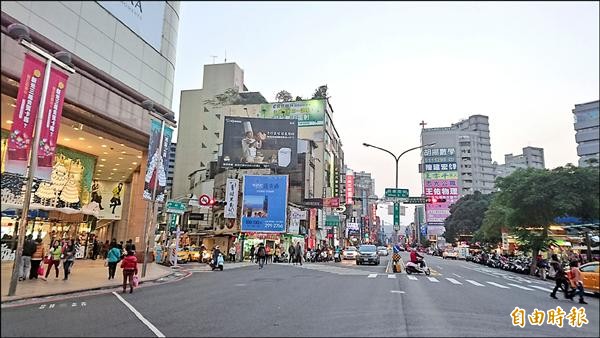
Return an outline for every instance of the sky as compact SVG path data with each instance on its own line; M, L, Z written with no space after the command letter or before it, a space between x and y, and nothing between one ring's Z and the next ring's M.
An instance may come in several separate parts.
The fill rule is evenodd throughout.
M361 146L365 142L399 153L420 144L420 121L425 121L428 127L445 127L475 114L489 115L492 159L504 164L504 153L520 154L525 146L544 147L547 168L578 162L572 111L575 104L599 100L599 2L223 2L182 2L177 51L173 110L178 114L180 90L202 88L203 64L223 61L235 62L245 71L245 83L250 91L259 91L271 102L278 91L285 89L295 96L310 97L318 86L327 84L334 112L332 118L342 140L346 164L355 171L371 172L376 182L376 193L381 196L385 188L394 186L395 163L389 154ZM421 183L417 168L420 158L418 150L401 157L399 173L400 187L409 189L411 197L421 195Z

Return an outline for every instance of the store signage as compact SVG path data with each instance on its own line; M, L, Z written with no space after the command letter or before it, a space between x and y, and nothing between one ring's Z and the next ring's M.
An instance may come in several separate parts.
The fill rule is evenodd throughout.
M225 200L226 204L224 212L224 218L233 218L233 219L237 218L238 195L239 189L239 179L227 179L226 186L226 191Z
M303 202L304 205L309 207L322 208L323 206L323 199L319 198L312 198L310 199L304 199Z
M335 165L334 172L334 176L333 195L336 196L340 197L340 175L339 168L336 166Z
M309 229L313 230L316 229L317 219L316 221L317 215L317 209L311 208L309 211Z
M245 232L244 234L246 239L251 238L261 239L266 240L276 240L280 239L280 235L278 234L267 233L249 232Z
M346 188L346 205L350 205L354 203L353 199L354 197L354 175L352 171L348 170L346 174L346 178L345 182Z
M167 176L167 170L166 165L170 157L171 141L173 129L167 126L162 121L152 120L151 125L147 164L143 196L147 200L152 201L154 192L155 192L155 202L164 202L165 197L164 190L166 186Z
M54 156L56 151L58 134L59 130L60 122L65 95L68 75L61 70L53 68L50 73L50 77L48 83L46 98L44 108L42 126L40 130L40 139L38 151L37 168L35 172L35 177L45 180L49 180L52 172Z
M97 3L115 17L157 51L160 52L161 50L163 31L163 26L165 18L165 7L166 1L97 1Z
M33 138L34 125L36 120L40 102L43 82L43 75L45 63L26 53L16 100L16 106L13 114L11 130L8 140L5 168L7 172L23 175L26 173L29 152Z
M334 197L332 198L327 198L323 199L323 206L326 207L335 208L339 207L340 204L339 197Z

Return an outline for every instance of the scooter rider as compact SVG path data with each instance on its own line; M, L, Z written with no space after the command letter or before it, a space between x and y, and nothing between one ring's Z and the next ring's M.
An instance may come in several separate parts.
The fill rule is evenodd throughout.
M413 248L410 254L410 259L412 263L417 264L422 268L424 267L424 263L423 259L424 257L417 253L416 249L414 248Z

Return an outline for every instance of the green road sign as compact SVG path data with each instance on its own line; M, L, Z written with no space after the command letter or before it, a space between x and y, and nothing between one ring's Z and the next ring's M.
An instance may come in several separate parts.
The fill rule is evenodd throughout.
M170 231L175 231L175 230L177 226L177 215L174 213L170 215L169 226Z
M425 197L407 197L409 198L402 203L409 204L424 204L427 202L427 198Z
M340 222L339 220L339 216L337 215L326 215L325 222L325 226L328 227L333 227L338 226Z
M409 196L409 190L407 189L385 188L385 197L392 198L408 198Z
M185 203L174 201L168 201L166 207L166 211L167 213L180 214L180 215L184 214L187 208L185 204Z
M398 226L399 228L400 222L400 206L398 202L394 203L394 214L393 219L394 217L394 226ZM400 228L396 229L399 230L399 229Z

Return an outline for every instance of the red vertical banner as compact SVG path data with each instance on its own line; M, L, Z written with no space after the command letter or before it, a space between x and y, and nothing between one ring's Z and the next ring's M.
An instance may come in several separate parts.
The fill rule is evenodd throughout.
M52 69L51 71L44 108L44 113L40 136L40 140L38 152L38 161L35 176L41 179L50 180L57 143L60 122L65 95L68 76L67 74L58 69Z
M353 201L354 195L354 176L352 171L348 171L346 174L346 183L345 181L346 189L346 204L349 205L354 204L354 199Z
M33 141L33 137L35 121L37 117L43 84L43 78L45 63L26 53L19 85L15 108L13 116L13 121L7 147L7 158L5 166L5 171L23 175L26 173L29 150Z

